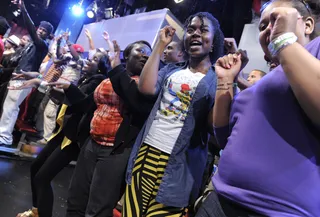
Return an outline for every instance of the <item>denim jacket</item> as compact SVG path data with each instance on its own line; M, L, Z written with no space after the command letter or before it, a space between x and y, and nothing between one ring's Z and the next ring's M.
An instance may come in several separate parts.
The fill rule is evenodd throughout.
M181 207L186 207L195 201L199 195L199 191L202 184L202 179L206 164L207 156L208 128L208 117L209 113L213 107L216 87L216 77L212 67L206 75L202 78L197 87L189 108L183 127L170 156L158 193L156 197L156 201L168 206ZM163 89L166 79L174 73L188 66L187 62L178 64L172 64L168 65L159 71L157 85L157 92L158 98L147 120L139 134L134 145L129 159L126 177L127 184L131 184L133 166L139 150L147 135L159 108L161 99L163 94Z

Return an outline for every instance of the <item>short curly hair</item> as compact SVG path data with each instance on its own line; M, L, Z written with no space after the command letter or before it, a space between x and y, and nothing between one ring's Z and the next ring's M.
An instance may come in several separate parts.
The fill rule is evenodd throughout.
M208 55L210 55L210 59L213 64L217 61L217 59L224 55L224 36L220 28L220 25L218 20L211 14L207 12L199 12L197 13L192 15L187 18L184 25L184 28L187 29L187 28L190 24L193 18L197 17L200 18L201 22L203 23L204 18L208 19L211 22L215 32L214 31L213 44L214 50Z

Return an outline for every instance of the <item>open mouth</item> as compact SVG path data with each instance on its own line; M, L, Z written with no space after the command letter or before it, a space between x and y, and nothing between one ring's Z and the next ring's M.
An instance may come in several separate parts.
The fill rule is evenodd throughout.
M139 61L141 64L145 65L147 61L148 60L143 59Z
M190 42L190 47L197 47L202 46L202 43L200 41L194 40Z
M84 64L82 69L84 70L88 70L90 68L91 64L89 61L86 61Z

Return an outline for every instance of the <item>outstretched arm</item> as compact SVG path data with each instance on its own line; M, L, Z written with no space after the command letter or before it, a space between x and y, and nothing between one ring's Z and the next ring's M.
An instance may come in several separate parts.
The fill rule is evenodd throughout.
M239 72L246 66L249 60L246 54L243 50L240 50L234 54L229 54L222 57L218 59L215 65L215 69L217 80L217 86L216 90L215 103L213 108L209 116L209 122L210 126L217 127L223 127L229 125L230 109L231 103L234 97L235 92L234 89L234 84L235 80L238 76Z
M227 144L227 140L229 136L229 127L231 108L231 104L233 100L234 96L234 88L233 84L236 77L243 67L245 66L246 62L242 62L241 58L241 54L230 54L220 58L219 58L215 66L216 75L217 79L217 87L216 91L214 107L209 114L209 127L214 130L216 138L222 149Z
M108 45L109 51L110 52L115 52L114 48L114 44L113 43L110 39L110 37L108 33L109 32L104 31L103 36L103 37L106 41Z
M85 34L88 40L89 44L89 49L91 50L95 50L95 48L91 33L90 32L88 29L85 29Z
M241 55L234 54L230 54L218 59L215 68L217 79L217 87L216 91L215 102L211 116L212 125L215 127L223 127L229 125L230 108L234 95L233 83L240 70L241 64Z
M18 5L18 6L21 10L24 22L25 25L31 38L36 45L41 45L43 42L43 40L37 35L36 28L32 20L29 15L25 6L24 0L15 0L11 2Z
M140 92L146 95L151 95L151 96L156 94L157 88L156 88L158 77L159 67L161 55L162 55L167 45L172 41L175 31L176 30L169 26L167 26L162 29L161 30L159 34L159 39L152 53L144 67L141 74L139 82L139 88Z
M83 108L80 108L81 111L85 111L85 105L89 105L84 102L89 102L93 101L93 93L85 93L81 91L78 87L70 82L66 81L61 81L57 82L53 82L46 85L49 86L55 87L64 91L65 95L69 102L69 103L73 105L78 103L81 102L80 104L81 104Z
M69 33L67 32L65 33L64 34L65 40L69 48L70 52L72 56L75 60L79 60L80 58L80 54L73 48L72 44L69 40Z
M57 37L55 41L56 41L56 57L57 59L61 59L62 57L62 50L61 45L62 39L62 35L61 35Z
M53 39L53 42L49 48L49 53L51 53L51 58L55 59L56 57L57 59L58 46L56 38L54 41Z

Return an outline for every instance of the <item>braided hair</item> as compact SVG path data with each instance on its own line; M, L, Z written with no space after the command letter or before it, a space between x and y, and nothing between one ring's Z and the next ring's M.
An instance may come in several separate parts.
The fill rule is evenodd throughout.
M187 29L187 28L190 24L193 18L198 17L201 21L203 25L204 21L204 18L208 19L211 23L214 29L213 44L213 51L209 53L211 62L212 63L214 64L217 60L219 58L224 55L224 36L220 28L220 25L218 20L211 14L207 12L199 12L197 13L192 15L187 18L184 25L184 28Z

